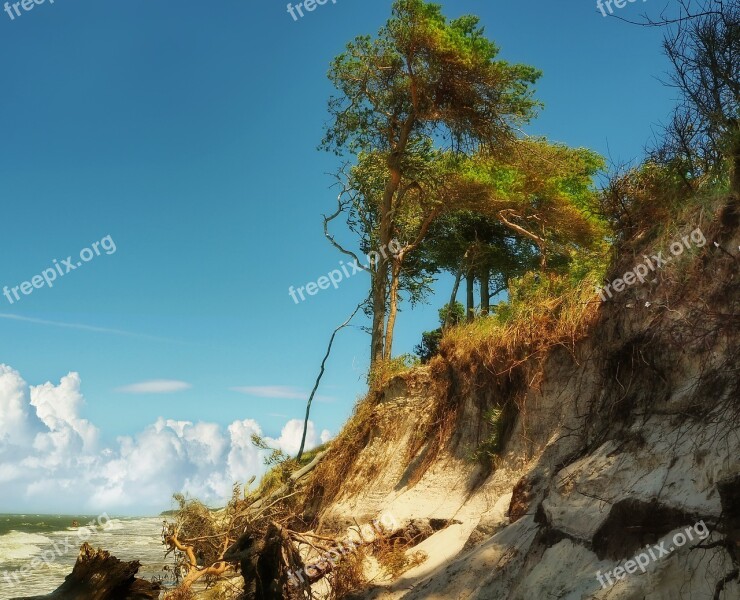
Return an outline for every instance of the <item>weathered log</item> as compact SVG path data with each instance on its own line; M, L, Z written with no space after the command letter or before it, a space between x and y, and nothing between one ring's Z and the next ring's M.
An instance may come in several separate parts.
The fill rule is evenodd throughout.
M82 547L72 572L57 590L47 595L19 598L15 600L87 600L155 600L159 598L161 588L160 584L135 578L140 566L139 561L123 562L101 549L96 550L85 542Z
M278 489L273 492L266 497L258 498L243 511L239 516L243 516L251 513L265 506L269 505L272 501L281 497L287 494L295 484L298 481L312 471L326 455L326 450L318 453L310 463L297 471L291 474L287 482Z

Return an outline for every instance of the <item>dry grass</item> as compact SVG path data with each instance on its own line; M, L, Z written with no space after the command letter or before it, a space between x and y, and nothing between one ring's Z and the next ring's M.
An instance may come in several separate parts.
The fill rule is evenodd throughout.
M263 475L257 487L253 492L246 494L247 490L245 488L245 499L250 500L269 497L274 492L283 486L289 479L291 474L299 470L313 461L317 454L328 449L331 443L326 443L303 453L300 462L292 457L281 461L276 464Z
M543 356L548 349L558 346L572 347L585 336L594 319L600 302L595 292L598 281L594 275L588 276L574 287L567 276L546 276L541 283L535 284L531 274L512 286L510 302L499 305L494 316L479 319L472 323L458 326L449 331L441 343L441 355L436 361L449 361L463 372L470 372L471 368L477 361L496 377L512 373L517 367L534 358Z
M163 600L194 600L195 596L192 590L187 588L182 587L178 587L167 593Z
M403 539L396 538L392 539L380 539L374 545L374 549L373 554L383 569L391 579L396 579L401 576L405 572L427 560L428 556L425 552L418 550L410 553L406 552L416 543Z
M421 364L420 360L417 356L409 354L404 354L380 363L376 365L370 375L369 382L369 387L371 391L381 393L395 377L408 374L413 369Z
M338 497L340 492L351 493L346 484L346 480L357 457L369 441L374 421L372 417L377 401L377 394L371 392L355 406L353 415L333 442L330 450L316 468L311 477L305 492L306 506L320 504L325 506Z
M504 306L500 306L496 315L451 329L442 341L441 355L433 359L429 366L431 384L430 393L436 400L433 410L423 423L418 423L407 449L405 460L410 461L426 446L425 455L407 481L408 486L416 483L439 455L456 430L460 401L463 394L475 391L476 377L481 374L500 380L497 391L504 425L511 426L516 416L516 410L506 404L531 382L521 375L532 360L542 359L548 349L560 345L571 348L585 335L599 305L595 292L596 276L587 277L574 287L570 276L545 276L538 284L531 274L512 287L512 301ZM373 415L380 392L373 390L357 406L353 415L312 477L306 495L306 506L325 507L338 497L340 491L345 494L354 492L345 484L358 455L368 445L374 422ZM416 368L404 372L399 363L390 366L381 378L386 384L391 377L414 377Z
M287 480L293 470L295 470L295 461L290 460L283 463L279 464L268 470L262 478L256 490L253 494L254 498L267 497L273 492L280 488Z
M408 570L422 563L429 557L423 551L407 552L419 541L400 538L387 539L381 537L372 542L369 546L358 548L350 554L346 555L329 576L330 590L330 600L340 600L353 593L367 588L368 582L366 575L365 568L368 553L372 555L388 576L395 579Z
M538 383L542 362L552 348L560 346L573 351L576 343L587 335L600 303L595 293L596 275L588 276L574 287L566 276L553 276L536 285L531 275L512 287L511 303L499 305L497 313L469 324L462 324L448 331L441 344L440 355L431 360L430 371L436 388L434 408L426 424L418 427L409 445L406 458L410 460L427 444L425 455L409 478L409 486L418 482L460 428L459 419L462 398L469 394L476 397L487 432L481 447L470 454L492 469L495 461L491 453L502 449L521 409L520 400L527 388ZM496 423L485 417L493 412L499 414ZM496 444L490 443L495 434Z
M340 600L355 592L365 589L367 585L367 579L365 574L364 565L366 558L366 553L364 548L360 547L354 551L344 556L341 561L331 573L329 576L330 590L329 600Z
M674 223L677 216L688 207L696 206L708 197L727 194L727 182L717 182L710 177L704 176L689 180L685 179L674 167L663 165L649 160L638 167L622 170L611 177L599 199L600 211L617 233L616 248L620 253L636 241L639 245L650 241L659 234L666 224Z

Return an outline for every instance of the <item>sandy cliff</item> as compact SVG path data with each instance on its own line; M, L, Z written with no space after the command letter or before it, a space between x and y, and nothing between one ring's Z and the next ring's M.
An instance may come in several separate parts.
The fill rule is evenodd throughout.
M423 550L428 558L393 582L378 577L362 598L444 599L607 598L611 599L739 599L738 560L740 556L740 401L738 337L740 330L740 233L736 214L720 205L714 214L701 214L699 226L709 243L652 274L644 284L633 286L597 307L585 335L499 369L481 353L463 356L449 349L429 365L394 379L383 392L370 396L331 451L336 458L317 470L306 511L315 513L324 528L339 528L389 512L398 520L431 519L447 524L408 552ZM490 464L472 457L492 434L486 411L497 407L503 410L499 425L504 448ZM656 248L645 245L624 254L612 271L614 278ZM323 483L330 475L342 478L333 488ZM645 552L639 563L627 562Z

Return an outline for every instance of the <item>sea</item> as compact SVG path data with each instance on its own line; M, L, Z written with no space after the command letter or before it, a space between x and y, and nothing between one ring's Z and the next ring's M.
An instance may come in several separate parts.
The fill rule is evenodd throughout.
M166 585L172 582L172 557L166 558L161 536L163 517L142 518L73 515L0 514L0 600L7 600L21 596L37 595L50 593L60 586L75 564L80 546L86 541L96 548L103 548L122 561L138 560L141 564L138 577L161 582Z

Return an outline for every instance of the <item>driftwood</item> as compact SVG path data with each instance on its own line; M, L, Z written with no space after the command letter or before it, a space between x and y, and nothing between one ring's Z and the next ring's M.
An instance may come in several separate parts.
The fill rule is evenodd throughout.
M290 492L295 483L314 469L326 454L326 450L318 453L310 463L297 471L291 474L287 482L278 489L270 494L266 497L259 498L254 502L248 506L247 510L240 513L240 516L248 515L261 508L268 505L275 500L281 498Z
M137 561L123 562L101 549L96 550L85 542L81 548L78 558L72 572L57 590L48 595L19 598L15 600L155 600L159 598L161 588L159 584L135 578L141 564Z
M235 498L218 517L218 524L207 508L200 506L190 512L184 499L181 511L183 516L173 523L164 523L163 540L169 552L178 551L178 564L186 572L180 587L190 589L195 582L205 578L212 581L236 571L236 564L240 565L245 584L244 598L250 600L277 600L286 598L283 592L288 584L289 573L303 566L299 553L293 545L291 537L296 534L281 524L289 513L283 502L297 493L294 488L298 482L315 468L327 453L319 452L310 463L290 475L287 481L275 491L266 495L239 500Z
M358 547L368 546L372 552L386 553L391 550L412 548L431 535L457 521L445 519L415 519L387 524L373 520L370 535L365 536L365 527L350 528L343 540L291 529L295 516L287 500L298 493L301 480L314 470L327 453L319 452L310 463L291 474L283 485L269 493L239 501L240 493L235 492L234 499L216 518L201 504L188 505L183 499L178 522L166 524L163 530L165 545L180 552L178 563L186 573L181 585L182 589L188 589L197 581L205 577L211 582L240 569L244 582L243 600L296 600L312 597L311 586L333 572L344 556L354 553ZM334 586L333 578L328 585Z
M362 526L351 527L348 531L353 532L342 541L334 540L332 550L339 555L359 546L368 546L372 548L389 544L398 544L404 549L412 548L441 530L453 524L461 524L460 520L432 518L428 519L408 519L399 524L397 523L392 526L386 526L376 520L369 526L371 530L369 537L365 537ZM312 584L318 581L336 569L330 553L319 557L314 556L303 574L298 578ZM315 571L314 575L307 572L309 568ZM320 538L330 540L330 538Z
M302 558L293 541L305 541L303 536L271 521L262 537L255 530L247 528L244 533L221 555L225 562L239 563L242 576L244 580L243 600L283 600L310 596L310 579L296 586L292 581L291 574L305 567ZM258 498L237 516L255 518L290 496L297 482L313 470L326 455L325 451L318 453L310 463L292 474L283 486L266 496Z
M178 537L179 533L177 530L165 536L164 541L170 548L179 550L187 559L185 563L187 574L182 583L183 588L189 589L196 582L204 577L224 576L231 568L229 562L222 560L223 554L226 550L230 539L226 534L222 547L223 548L218 561L211 565L204 568L199 568L196 552L193 546L182 542Z

